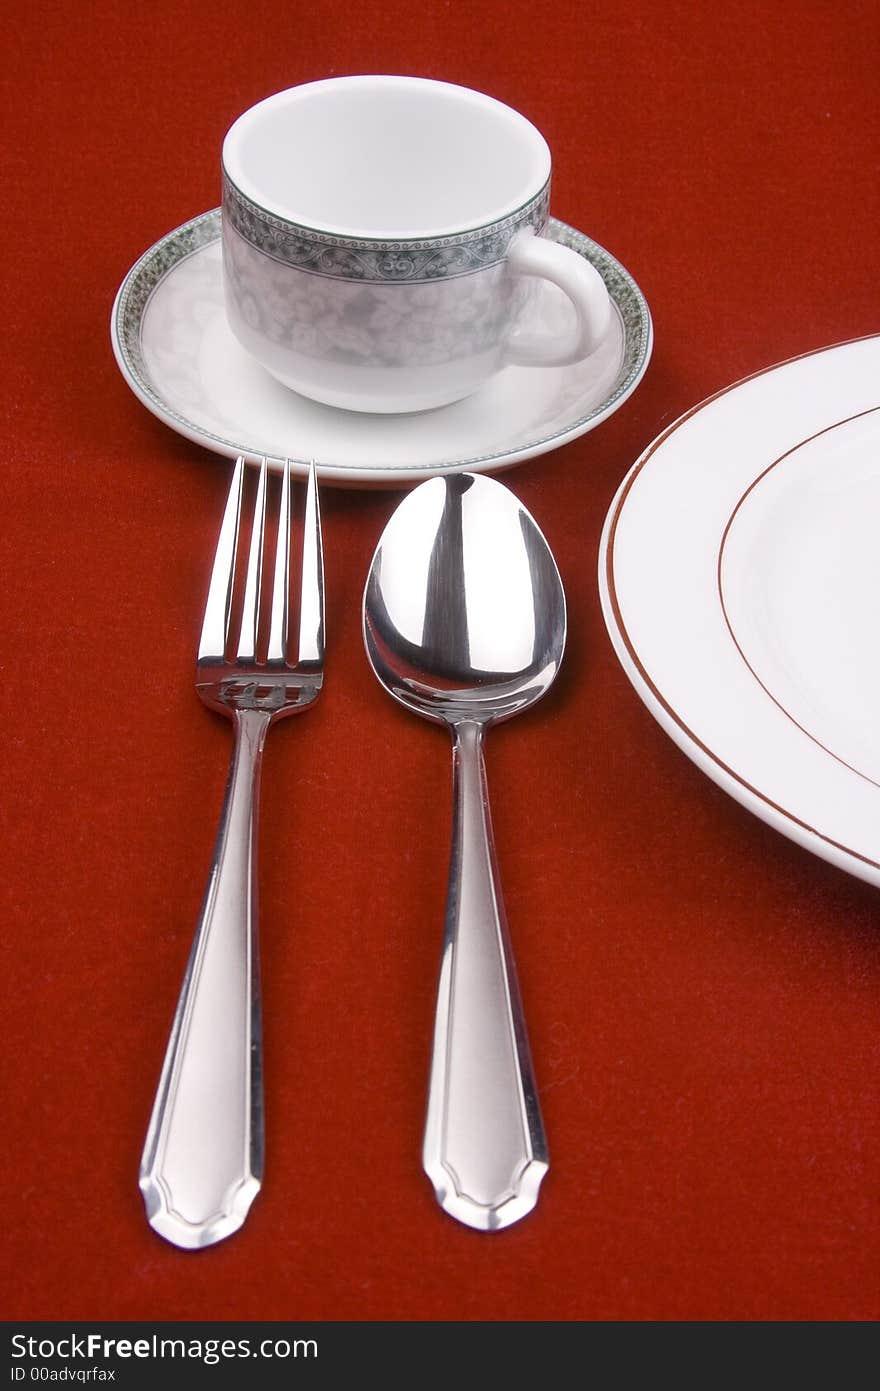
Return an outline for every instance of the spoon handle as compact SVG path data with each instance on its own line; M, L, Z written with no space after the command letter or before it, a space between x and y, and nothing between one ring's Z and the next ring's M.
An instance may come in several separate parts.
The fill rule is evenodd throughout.
M444 945L437 1004L423 1161L441 1207L464 1224L486 1231L498 1230L520 1219L536 1205L540 1182L547 1170L547 1151L506 922L494 846L483 752L483 726L478 722L462 721L453 728L453 836Z

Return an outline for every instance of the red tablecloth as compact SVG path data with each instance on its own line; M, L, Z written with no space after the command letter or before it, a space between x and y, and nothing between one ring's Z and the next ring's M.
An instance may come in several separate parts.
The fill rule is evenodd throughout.
M18 2L6 25L2 447L4 470L2 903L6 1274L2 1302L7 1318L853 1320L880 1316L880 902L875 891L785 841L709 783L656 726L618 667L600 617L595 565L601 523L622 475L661 428L716 389L787 356L878 330L877 7L868 0L597 5L580 3L275 4L238 0L142 6ZM471 1232L440 1213L420 1166L421 1131L448 856L451 762L445 735L396 708L367 671L358 611L368 560L398 493L323 490L329 644L325 693L310 715L273 733L264 770L261 872L268 1162L265 1185L242 1232L201 1254L173 1250L147 1227L136 1180L145 1127L202 892L226 773L230 728L198 703L191 679L207 573L227 484L228 462L175 434L142 408L116 370L107 333L113 294L132 261L164 232L219 202L219 143L232 118L260 97L303 80L361 71L414 72L478 87L522 109L544 131L555 154L554 213L613 251L645 290L657 328L654 359L638 392L597 431L504 475L542 525L558 559L570 603L570 645L558 687L534 712L495 731L487 748L500 858L552 1157L537 1212L497 1237Z

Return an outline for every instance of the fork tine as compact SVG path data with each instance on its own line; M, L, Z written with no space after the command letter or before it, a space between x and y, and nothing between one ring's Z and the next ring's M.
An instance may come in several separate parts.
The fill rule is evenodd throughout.
M309 473L305 512L301 595L298 664L322 667L324 654L324 581L321 527L316 465L312 459Z
M234 468L213 565L198 652L198 662L222 663L228 634L234 579L240 520L244 470L244 457L239 455Z
M286 658L288 631L289 555L291 522L290 511L290 461L285 459L283 471L271 606L271 618L267 657L268 662L284 662Z
M255 662L259 621L263 547L265 530L267 462L265 455L261 462L258 486L254 509L254 519L247 562L245 591L240 634L237 652L237 661L245 663Z

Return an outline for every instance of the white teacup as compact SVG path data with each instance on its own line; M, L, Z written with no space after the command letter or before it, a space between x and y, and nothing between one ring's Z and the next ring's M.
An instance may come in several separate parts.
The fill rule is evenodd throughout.
M581 256L543 236L548 220L551 156L544 138L525 117L489 96L457 86L421 78L377 75L336 78L310 83L268 97L235 120L223 143L222 241L226 306L230 327L244 348L283 383L308 397L339 407L372 412L405 412L440 406L467 396L508 363L556 365L578 361L592 352L610 327L611 307L602 278ZM535 277L558 285L574 308L569 332L561 334L528 323Z

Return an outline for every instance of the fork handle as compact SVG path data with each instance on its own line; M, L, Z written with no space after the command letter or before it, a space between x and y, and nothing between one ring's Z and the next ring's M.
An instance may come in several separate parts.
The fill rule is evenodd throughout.
M256 932L257 913L256 844L260 764L270 713L254 710L234 711L235 739L222 812L206 892L171 1031L142 1159L140 1181L150 1225L171 1243L184 1248L203 1248L240 1228L261 1183L263 1168L263 1121L259 971Z
M453 838L444 946L438 994L423 1161L441 1207L458 1220L479 1230L494 1231L518 1220L535 1207L539 1186L547 1168L547 1150L509 940L494 845L482 745L484 727L475 721L462 721L453 728Z

